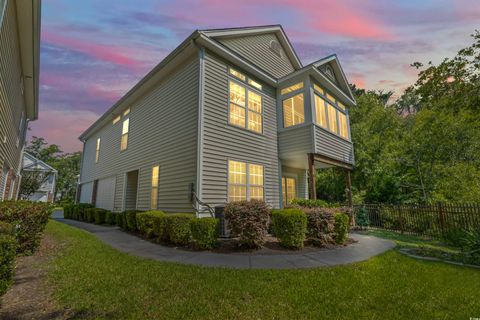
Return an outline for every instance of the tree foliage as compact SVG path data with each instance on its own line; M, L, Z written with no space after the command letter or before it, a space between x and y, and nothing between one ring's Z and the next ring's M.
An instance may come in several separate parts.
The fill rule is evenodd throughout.
M355 150L355 168L352 177L355 202L395 202L476 201L480 200L480 122L477 117L480 105L480 34L478 30L473 36L474 44L459 51L455 57L444 60L436 66L430 62L425 66L421 63L412 64L419 72L417 81L407 89L397 101L390 105L386 102L391 97L391 93L368 91L352 87L357 101L357 107L350 109L351 135ZM343 185L343 175L324 172L317 174L318 195L327 200L344 199ZM325 195L325 189L334 194Z

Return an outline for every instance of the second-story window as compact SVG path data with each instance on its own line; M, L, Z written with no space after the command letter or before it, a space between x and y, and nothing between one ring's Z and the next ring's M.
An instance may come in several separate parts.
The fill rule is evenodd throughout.
M230 99L229 116L229 122L234 125L259 133L261 133L263 129L262 104L262 96L249 89L244 85L237 83L233 81L229 81L229 95Z
M345 139L349 139L348 126L348 119L346 113L346 107L340 102L318 85L314 84L315 96L315 123L339 135ZM328 122L327 119L327 114L328 116Z
M129 118L127 118L123 120L122 133L121 140L121 144L120 148L122 151L126 149L127 149L128 141L129 123Z
M96 147L96 149L95 162L98 163L99 159L100 146L101 142L101 138L97 138Z
M288 128L288 127L304 123L305 122L304 105L304 94L300 93L284 100L283 101L283 108L284 128Z

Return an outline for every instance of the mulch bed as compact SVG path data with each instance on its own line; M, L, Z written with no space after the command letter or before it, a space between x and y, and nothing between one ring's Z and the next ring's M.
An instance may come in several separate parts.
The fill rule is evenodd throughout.
M63 310L57 306L52 297L53 288L47 284L48 262L54 257L54 253L59 251L65 244L53 239L46 234L43 238L40 246L34 254L30 256L21 256L16 258L16 266L13 285L0 300L0 319L8 320L27 319L68 319L74 315L67 310Z

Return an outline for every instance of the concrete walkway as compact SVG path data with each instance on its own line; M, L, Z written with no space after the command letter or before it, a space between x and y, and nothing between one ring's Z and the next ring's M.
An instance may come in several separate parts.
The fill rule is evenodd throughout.
M122 231L117 227L96 225L63 218L63 211L57 211L52 215L55 220L87 231L94 234L99 239L116 249L139 257L152 259L160 261L172 262L213 267L221 267L243 269L280 269L311 268L340 265L363 261L396 247L393 241L353 233L349 236L359 242L345 247L334 249L320 249L315 252L266 255L238 253L223 254L204 251L186 251L153 243Z

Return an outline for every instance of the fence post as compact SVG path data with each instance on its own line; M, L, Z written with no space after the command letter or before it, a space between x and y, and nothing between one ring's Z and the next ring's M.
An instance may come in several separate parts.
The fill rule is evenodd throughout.
M439 220L441 233L444 234L445 230L445 217L444 210L443 206L441 202L437 202L437 206L439 215Z

